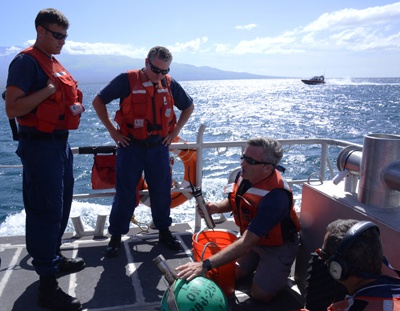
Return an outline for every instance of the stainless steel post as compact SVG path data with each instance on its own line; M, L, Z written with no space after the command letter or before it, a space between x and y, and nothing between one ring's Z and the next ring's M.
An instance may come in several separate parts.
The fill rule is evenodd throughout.
M398 161L400 158L400 135L380 134L371 134L365 136L364 139L359 186L359 193L358 197L359 201L365 204L381 208L395 208L400 207L400 192L391 188L385 181L385 172L391 163Z

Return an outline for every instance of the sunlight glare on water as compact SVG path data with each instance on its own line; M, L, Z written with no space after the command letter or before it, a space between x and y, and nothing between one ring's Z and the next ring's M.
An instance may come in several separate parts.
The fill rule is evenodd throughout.
M361 144L364 136L370 133L382 133L399 134L400 79L327 79L325 85L312 86L303 84L299 79L291 79L192 81L181 82L182 86L194 98L195 109L189 121L179 135L190 142L195 142L200 125L204 124L206 128L203 138L205 142L244 140L257 136L270 136L277 139L306 138L334 138ZM24 219L22 197L22 169L0 169L0 177L2 181L0 209L0 235L24 234ZM231 171L240 165L241 148L203 150L203 190L206 200L214 201L224 198L223 188ZM96 94L104 85L100 84L80 85L84 95L85 110L79 129L70 133L70 143L72 147L108 145L113 145L113 141L95 113L91 103ZM285 176L290 179L302 179L317 171L319 167L319 149L314 146L308 146L298 150L293 150L284 146L285 154L281 164L287 168ZM110 212L112 197L92 200L81 200L73 202L72 213L81 214L85 226L93 227L98 212ZM75 193L91 193L91 168L93 164L93 155L76 155L74 161ZM0 165L17 165L21 163L15 154L16 142L12 141L7 119L3 109L0 114L4 122L0 122L0 138L2 146L0 153ZM171 216L174 222L189 222L194 220L194 200L190 200L172 210ZM151 222L150 208L141 204L135 212L135 217L144 222ZM183 180L183 164L177 157L172 171L176 180ZM118 108L118 101L113 101L108 107L111 117ZM295 185L294 189L299 195L300 187ZM71 222L67 230L73 230Z

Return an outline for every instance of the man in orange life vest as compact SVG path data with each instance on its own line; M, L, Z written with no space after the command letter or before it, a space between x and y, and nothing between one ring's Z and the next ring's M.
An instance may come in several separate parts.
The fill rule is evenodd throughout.
M106 249L106 256L111 257L118 255L121 242L121 235L128 233L130 222L136 205L136 187L144 170L146 181L148 185L152 215L154 223L159 232L159 241L172 250L179 250L181 246L179 241L172 234L169 229L172 222L170 215L171 193L171 178L169 154L169 146L177 136L192 114L194 107L192 99L183 89L180 84L168 74L172 60L172 55L166 47L156 46L149 50L145 63L145 67L139 70L132 70L119 75L100 91L93 101L93 105L100 119L118 146L116 172L116 191L110 215L110 225L108 229L111 236L110 242ZM118 128L113 124L109 117L106 105L114 99L120 99L120 108L116 113L115 118ZM174 106L182 111L177 122L174 110Z
M78 128L82 111L82 96L75 81L68 72L52 55L60 53L66 39L69 22L62 13L54 9L44 9L39 12L35 20L37 36L35 44L18 54L10 64L5 95L6 112L11 122L17 117L19 134L19 143L17 153L23 165L23 196L26 215L26 244L28 252L33 258L32 263L40 278L38 297L38 304L53 310L82 310L79 300L63 292L58 286L57 277L79 271L85 267L85 263L81 258L69 259L63 256L60 249L62 238L68 222L72 200L74 179L73 174L73 156L68 141L69 130Z
M252 285L252 298L263 302L267 302L286 286L288 277L299 246L299 238L300 222L293 205L293 197L291 189L278 170L284 170L278 165L283 155L282 145L278 141L268 138L256 138L248 140L247 145L241 158L241 170L236 177L235 182L229 190L228 198L216 203L207 203L206 205L211 214L233 212L236 224L240 227L241 238L221 251L202 262L190 262L177 268L179 277L189 280L210 270L236 260L236 280L242 279L255 272Z

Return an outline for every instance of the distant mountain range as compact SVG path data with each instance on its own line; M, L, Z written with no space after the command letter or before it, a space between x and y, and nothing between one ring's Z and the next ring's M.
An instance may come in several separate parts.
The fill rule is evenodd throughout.
M74 77L80 83L104 83L109 81L117 75L128 70L142 68L144 65L144 59L133 58L126 56L98 55L73 55L62 53L56 57ZM283 77L259 75L242 72L225 71L206 66L197 67L192 65L184 64L173 62L171 68L170 74L178 81L207 80L251 79L258 79L281 78ZM7 77L8 67L10 63L15 55L4 55L5 48L0 47L0 87L5 87Z

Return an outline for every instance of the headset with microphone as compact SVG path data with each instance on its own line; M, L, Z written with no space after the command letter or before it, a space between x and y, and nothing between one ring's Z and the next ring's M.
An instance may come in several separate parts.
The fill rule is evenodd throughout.
M330 275L336 280L342 281L347 279L350 275L352 268L349 262L345 258L350 249L356 240L361 236L363 232L370 228L375 228L379 234L380 232L378 226L372 222L368 221L360 221L354 225L347 231L340 244L335 254L330 257L327 262Z

